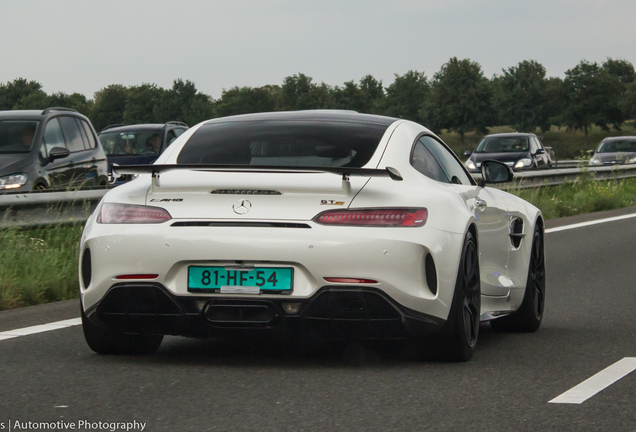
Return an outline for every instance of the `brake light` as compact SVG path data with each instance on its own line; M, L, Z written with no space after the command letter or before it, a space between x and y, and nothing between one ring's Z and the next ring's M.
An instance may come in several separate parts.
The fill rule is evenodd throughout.
M144 224L161 223L172 219L170 214L165 209L157 207L138 205L119 204L109 203L102 204L102 207L97 222L105 224Z
M130 274L126 275L122 275L116 276L116 278L114 279L123 280L146 279L156 279L158 276L158 274Z
M375 280L358 278L335 277L334 277L324 277L323 279L328 282L335 283L340 283L351 284L355 283L366 284L375 284L379 283Z
M367 209L345 210L334 210L323 212L314 218L315 222L326 225L357 226L382 227L417 227L422 226L426 223L427 217L427 209L421 208L394 208L390 209Z

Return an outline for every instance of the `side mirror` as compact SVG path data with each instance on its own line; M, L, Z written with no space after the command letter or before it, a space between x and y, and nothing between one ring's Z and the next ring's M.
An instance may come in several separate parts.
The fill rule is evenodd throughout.
M502 183L511 182L513 178L513 171L509 166L501 162L493 160L482 161L481 168L482 181L480 183L480 187L488 183Z
M466 150L464 153L464 156L469 157L473 154L472 153L470 150Z
M593 155L595 152L595 150L587 150L586 153L590 155Z
M61 159L69 156L70 155L70 151L68 149L60 147L53 147L53 148L49 150L49 159L51 162L57 159Z
M539 154L544 154L545 152L545 150L543 149L536 149L538 150L534 153L538 155Z

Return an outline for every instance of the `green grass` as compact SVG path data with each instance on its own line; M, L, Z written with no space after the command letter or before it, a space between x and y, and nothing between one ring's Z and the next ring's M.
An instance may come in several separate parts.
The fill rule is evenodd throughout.
M542 137L544 145L552 147L558 159L563 160L568 160L577 158L588 157L586 151L596 148L599 142L606 137L611 136L623 136L627 135L636 136L636 124L632 121L622 124L621 131L613 130L607 132L596 126L591 127L588 131L588 142L586 143L583 130L568 130L564 127L559 127L553 126L549 131L543 132L538 129L535 131L531 131ZM439 135L463 161L465 158L463 155L466 150L473 150L484 135L472 132L465 135L463 145L458 134L444 131ZM516 131L508 126L499 126L497 127L489 128L488 134L510 132Z
M82 231L82 225L60 226L28 230L12 229L0 230L0 310L32 305L54 301L74 298L78 297L78 246Z
M563 185L531 189L512 189L508 191L530 202L541 209L546 219L550 219L632 206L636 205L636 178L632 179L601 181L593 181L586 175L582 175L577 182L570 182Z

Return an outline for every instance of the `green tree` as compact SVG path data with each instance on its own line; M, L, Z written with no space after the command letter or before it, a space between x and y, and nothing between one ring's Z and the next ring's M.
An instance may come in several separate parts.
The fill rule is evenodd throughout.
M48 98L47 106L52 107L64 107L73 109L87 116L91 114L93 104L93 100L88 100L83 94L77 93L72 93L71 95L61 92L60 92L49 95Z
M158 121L154 112L154 108L159 102L165 90L154 84L147 84L145 83L139 86L128 87L126 104L124 112L123 121L126 124L154 123Z
M386 96L384 100L384 111L385 115L406 119L422 123L426 123L425 108L430 91L430 87L424 72L419 72L411 70L401 76L396 74L394 82L386 89Z
M93 124L97 131L101 130L105 127L111 124L118 124L123 123L124 116L128 95L128 89L122 85L110 85L96 92L94 96L94 104L92 108L90 117Z
M331 88L324 83L316 84L312 82L312 78L305 75L299 72L299 74L284 78L277 106L278 110L288 111L293 110L322 109L331 108L333 104L331 100L332 92Z
M31 109L45 109L48 105L48 96L42 89L42 85L35 81L29 81L23 78L18 78L5 84L0 84L0 110Z
M215 102L215 113L217 117L259 112L263 112L274 111L276 106L276 97L278 86L265 86L260 88L242 87L243 88L235 87L229 90L223 90L221 98Z
M427 106L427 111L431 127L435 130L447 129L459 133L463 145L465 132L473 131L487 134L487 127L494 125L493 92L489 80L484 77L480 65L467 59L459 60L453 56L434 76L431 88L430 102Z
M363 113L371 113L380 114L384 108L383 104L385 96L384 89L381 81L377 81L372 75L366 75L357 84L353 81L345 82L342 88L337 86L332 89L332 107L339 109L348 109Z
M163 92L161 98L153 111L155 118L161 123L169 121L182 121L191 126L205 120L212 118L214 111L214 104L211 97L202 93L198 92L194 83L188 80L177 79L173 83L172 89Z
M614 128L618 130L624 121L628 118L628 113L624 105L624 100L627 94L628 86L636 80L636 72L633 65L629 62L625 60L616 60L609 58L602 65L603 71L608 75L603 78L609 81L606 85L608 91L610 91L608 103L604 113L604 122L613 124Z
M563 112L563 123L573 129L584 129L585 140L588 144L588 129L592 124L596 124L605 130L609 130L608 124L617 120L613 115L612 99L616 97L619 89L618 80L610 75L606 70L595 62L581 61L577 66L565 72L564 91L566 102Z
M549 112L545 109L547 84L545 68L538 62L532 60L521 62L516 66L503 70L503 75L493 80L494 88L494 104L498 114L499 124L513 125L519 131L533 132L538 127L545 131L549 129Z

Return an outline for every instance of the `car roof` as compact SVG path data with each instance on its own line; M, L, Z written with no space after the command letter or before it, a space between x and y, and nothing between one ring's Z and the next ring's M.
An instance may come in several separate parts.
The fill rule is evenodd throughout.
M100 131L99 134L106 132L117 132L149 130L153 130L160 131L165 127L169 125L178 127L182 127L188 128L186 124L170 123L148 123L150 124L145 124L125 125L109 127L108 126Z
M217 118L206 121L203 126L221 123L251 121L335 121L359 123L371 123L389 126L389 125L400 119L391 117L369 114L362 114L355 111L341 110L306 110L302 111L286 111L246 114Z
M60 114L76 116L81 118L85 118L87 117L73 109L58 107L50 107L43 110L10 110L0 111L0 119L13 119L38 120L55 115L60 115Z
M626 140L633 141L631 140L636 140L636 136L618 136L616 137L607 137L602 140L602 142L612 141L616 141L620 140L621 141Z
M484 138L493 137L503 137L528 136L535 136L537 135L533 133L513 132L507 132L509 133L504 133L490 134L485 136Z

